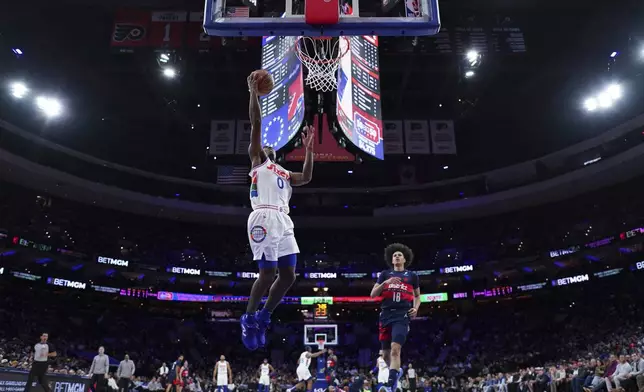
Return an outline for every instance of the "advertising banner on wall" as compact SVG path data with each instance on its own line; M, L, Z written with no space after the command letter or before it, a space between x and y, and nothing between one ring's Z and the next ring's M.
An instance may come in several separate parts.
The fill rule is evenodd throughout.
M89 387L89 379L78 377L58 375L58 374L47 374L50 390L56 392L84 392ZM23 392L26 385L28 374L27 372L9 370L5 369L0 369L0 392ZM35 383L30 390L32 392L45 392L41 386Z

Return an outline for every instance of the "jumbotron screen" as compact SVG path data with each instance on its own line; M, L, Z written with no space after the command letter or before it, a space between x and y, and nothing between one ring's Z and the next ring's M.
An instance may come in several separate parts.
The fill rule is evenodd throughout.
M288 143L297 133L304 119L304 95L302 65L294 50L296 37L265 36L262 40L262 68L268 71L273 76L274 86L272 92L260 99L262 118L262 145L273 147L276 151Z
M337 108L338 120L340 127L347 138L362 151L377 158L382 160L384 156L379 71L378 36L351 36L350 41L350 51L341 58L338 73ZM340 40L340 49L343 53L346 49L346 41Z

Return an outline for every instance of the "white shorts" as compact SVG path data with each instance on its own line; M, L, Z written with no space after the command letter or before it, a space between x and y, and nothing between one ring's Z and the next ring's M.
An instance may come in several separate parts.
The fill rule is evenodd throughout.
M290 217L285 213L271 209L256 209L249 215L247 227L249 241L253 254L253 260L259 261L264 256L266 261L277 261L280 257L289 255L299 253L299 248L294 236L294 226Z
M389 378L389 371L387 370L382 370L378 372L378 383L380 384L387 383Z
M217 379L217 386L228 386L228 377L226 376L218 376Z
M259 379L259 384L264 385L270 385L270 379L268 375L261 375Z
M305 381L312 379L312 376L309 369L305 367L298 367L296 371L297 374L298 382Z

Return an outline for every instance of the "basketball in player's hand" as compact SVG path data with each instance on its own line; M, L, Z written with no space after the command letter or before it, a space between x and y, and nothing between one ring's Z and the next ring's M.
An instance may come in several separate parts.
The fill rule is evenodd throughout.
M262 96L269 94L273 90L274 84L273 79L269 72L265 70L258 70L254 72L254 76L256 81L257 91L258 95Z

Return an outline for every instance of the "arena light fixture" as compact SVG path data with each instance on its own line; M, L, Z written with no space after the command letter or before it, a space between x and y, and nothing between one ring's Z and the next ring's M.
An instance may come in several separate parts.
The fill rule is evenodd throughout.
M163 69L163 75L167 78L171 79L176 77L177 75L177 73L175 69L171 67L168 67Z
M160 54L158 59L160 63L165 64L169 62L170 60L170 55L166 53L161 53L163 54Z
M58 99L51 97L44 96L40 96L36 98L36 106L48 117L56 117L62 114L63 109L62 105Z
M598 108L598 104L597 99L593 98L587 98L584 102L584 107L585 107L587 111L593 111L597 109Z
M598 109L608 109L614 106L616 102L620 100L623 96L623 88L620 84L616 83L612 83L597 94L593 96L589 97L584 101L583 105L586 110L590 112L594 111Z
M623 93L621 85L614 83L607 87L606 92L613 100L617 100L621 98Z
M471 50L466 53L466 58L470 65L471 66L475 66L479 63L481 56L476 50Z
M9 86L10 91L12 96L18 99L24 98L28 93L29 91L28 87L22 82L12 82Z
M472 70L469 70L465 72L465 76L466 78L470 78L474 76L475 74L476 73Z

